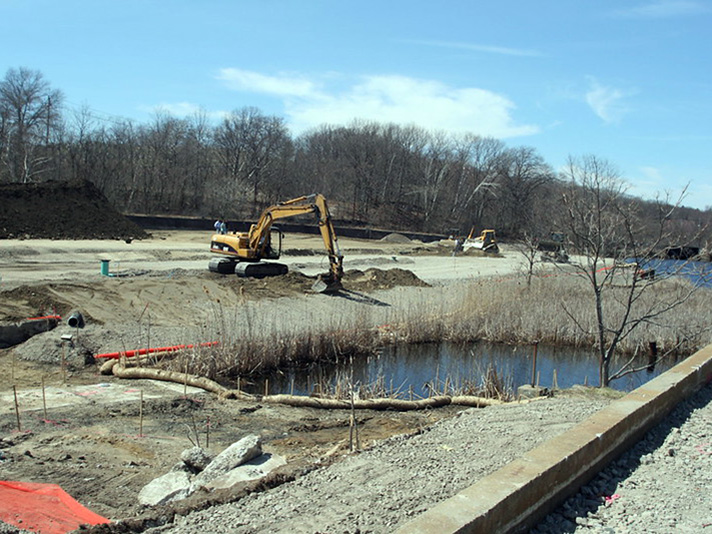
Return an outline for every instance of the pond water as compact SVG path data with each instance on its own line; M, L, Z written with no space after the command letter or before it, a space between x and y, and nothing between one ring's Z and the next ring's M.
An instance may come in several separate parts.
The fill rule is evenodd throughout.
M445 381L456 386L468 383L478 384L490 365L495 367L498 373L515 392L518 386L532 383L533 346L521 347L480 342L468 344L452 344L448 343L394 346L384 348L376 355L353 360L354 383L372 385L378 382L388 391L400 392L403 398L408 398L412 392L414 398L428 396L428 384L437 385L436 389L442 392ZM598 366L596 354L591 350L538 345L537 350L537 362L534 381L544 387L568 388L577 384L598 385ZM271 394L284 393L306 395L318 390L318 384L335 385L339 380L346 381L352 371L346 362L340 365L323 365L305 369L291 369L268 377L268 389ZM657 364L654 369L636 373L611 382L611 388L623 391L631 391L677 363L671 359ZM264 393L264 383L260 382L243 388L255 393ZM611 372L617 371L622 362L614 361L611 366ZM635 364L644 367L648 362L644 357Z
M657 275L667 275L682 276L692 281L695 285L705 287L712 288L712 263L708 262L681 260L667 260L656 259L648 261L640 261L641 267L645 269L654 269ZM634 259L627 259L626 262L634 262Z

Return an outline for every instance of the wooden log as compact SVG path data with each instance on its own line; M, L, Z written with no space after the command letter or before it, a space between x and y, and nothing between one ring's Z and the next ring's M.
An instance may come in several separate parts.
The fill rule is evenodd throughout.
M120 378L150 379L190 385L219 395L228 391L228 389L214 381L207 378L178 372L142 367L128 368L119 363L113 366L113 374Z
M498 399L488 398L473 396L453 396L451 400L451 404L456 405L475 407L484 407L502 404L504 404L504 401Z
M358 409L407 411L443 407L451 404L474 407L483 407L502 404L502 400L470 396L452 396L443 395L417 400L407 400L391 398L365 399L353 399L353 405L350 399L331 399L280 394L276 395L256 396L234 389L229 389L210 379L185 373L142 367L127 368L123 363L116 360L111 360L112 365L105 364L118 378L139 379L152 379L190 385L218 395L224 399L232 399L255 400L266 403L286 405L296 407L303 407L323 409L341 409L345 410Z
M371 399L362 399L354 400L353 405L355 409L388 410L404 411L417 410L428 408L435 408L445 406L451 404L451 397L447 396L436 396L428 399L424 399L413 401L389 398ZM351 404L350 400L329 399L314 397L309 397L286 395L270 395L262 398L261 401L266 403L281 404L298 407L306 407L326 409L343 409L347 410L351 408Z

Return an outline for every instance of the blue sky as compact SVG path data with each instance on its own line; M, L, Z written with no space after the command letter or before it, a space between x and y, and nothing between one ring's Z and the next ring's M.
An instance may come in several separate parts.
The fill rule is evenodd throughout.
M570 156L593 154L615 164L636 195L648 198L668 192L674 196L690 184L683 204L702 209L712 205L712 0L481 0L422 1L418 0L252 0L155 1L147 0L0 0L0 77L10 68L24 67L41 71L52 86L66 94L66 116L86 105L98 119L129 118L147 124L159 108L181 117L201 110L217 120L226 112L250 106L284 118L294 134L321 124L349 124L354 118L419 125L425 129L467 132L500 138L509 146L532 146L556 169Z

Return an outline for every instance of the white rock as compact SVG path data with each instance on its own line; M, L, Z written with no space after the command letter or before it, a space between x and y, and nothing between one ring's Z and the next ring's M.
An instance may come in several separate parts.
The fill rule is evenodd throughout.
M192 486L194 489L205 485L230 471L236 467L257 457L262 454L261 441L260 437L255 435L249 435L230 446L219 454L207 465L205 469L194 478Z
M183 499L189 495L191 482L188 473L179 471L173 471L159 477L148 483L140 492L138 496L139 503L143 505L159 505L176 500Z

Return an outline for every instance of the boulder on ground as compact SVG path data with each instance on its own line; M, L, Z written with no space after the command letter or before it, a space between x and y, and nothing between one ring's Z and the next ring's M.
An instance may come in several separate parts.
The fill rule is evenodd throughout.
M219 489L231 487L238 483L262 478L278 467L286 464L286 460L281 456L265 453L236 467L206 484L206 487L210 489Z
M191 485L190 476L187 472L177 471L172 471L149 482L140 492L138 496L138 500L140 504L148 506L161 505L169 502L186 498L191 492Z
M193 488L203 486L222 475L262 454L261 439L258 435L249 435L234 443L214 458L201 473L196 476L193 481Z
M214 458L213 454L199 446L196 446L185 450L181 454L181 461L194 472L202 472Z

